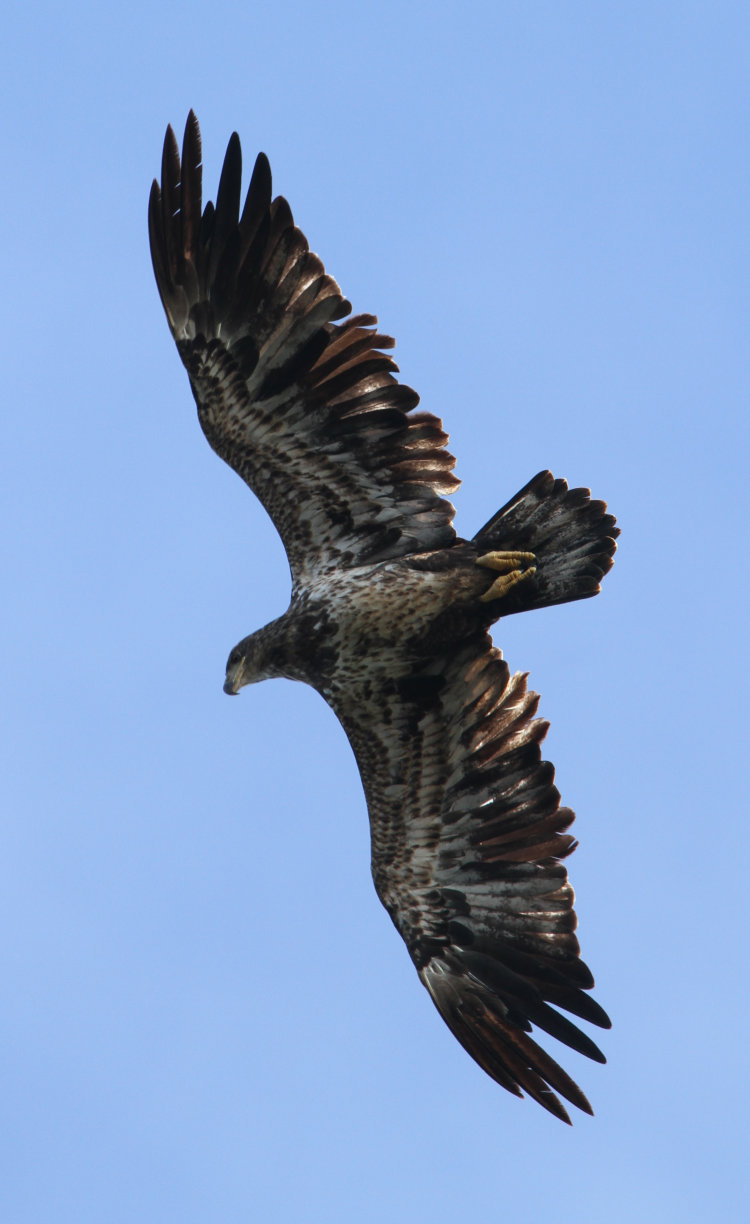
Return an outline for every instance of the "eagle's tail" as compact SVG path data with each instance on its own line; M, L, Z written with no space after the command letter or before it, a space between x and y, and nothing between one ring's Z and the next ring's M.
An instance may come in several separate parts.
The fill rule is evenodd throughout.
M519 584L507 593L495 607L504 615L511 613L590 597L599 592L601 580L611 567L619 533L614 517L606 512L606 502L591 500L589 490L581 488L569 489L565 480L556 478L547 470L536 476L488 521L473 539L480 555L495 551L523 551L535 554L536 573L534 579Z

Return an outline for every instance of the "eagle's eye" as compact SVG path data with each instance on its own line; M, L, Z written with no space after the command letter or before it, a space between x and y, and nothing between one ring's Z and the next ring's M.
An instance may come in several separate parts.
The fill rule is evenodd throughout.
M227 661L226 670L228 672L239 664L244 654L238 645L231 651Z

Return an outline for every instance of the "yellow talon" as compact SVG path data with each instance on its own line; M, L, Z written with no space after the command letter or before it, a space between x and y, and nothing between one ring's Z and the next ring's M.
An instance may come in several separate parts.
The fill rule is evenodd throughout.
M532 565L536 559L534 554L530 552L510 551L492 551L476 559L477 564L501 573L506 573L519 569L521 565Z
M486 602L503 597L515 586L536 573L536 567L532 564L535 560L535 554L528 552L492 551L477 559L477 564L495 571L500 575L486 592L479 597L481 602ZM521 566L528 566L524 570Z

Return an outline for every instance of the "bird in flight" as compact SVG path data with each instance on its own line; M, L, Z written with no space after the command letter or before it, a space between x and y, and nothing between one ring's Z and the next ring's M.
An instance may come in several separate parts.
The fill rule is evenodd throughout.
M224 687L228 694L270 676L304 681L318 691L340 719L358 763L370 816L373 882L441 1016L464 1048L497 1083L519 1097L526 1093L566 1123L571 1121L559 1096L590 1114L592 1109L580 1088L530 1035L533 1025L597 1062L605 1059L592 1039L558 1009L605 1028L610 1020L588 992L594 979L579 955L573 893L563 861L577 844L568 831L575 814L561 805L552 765L540 756L547 723L535 717L538 701L521 674L512 675L487 630L502 616L593 596L612 562L618 530L604 503L546 471L539 473L469 541L456 536L449 496L459 484L440 419L417 408L418 394L397 381L391 339L377 332L375 316L351 313L351 306L295 224L286 199L272 196L269 160L260 153L241 208L241 148L236 132L229 142L215 202L202 207L202 157L199 124L190 112L181 154L170 126L165 136L160 183L154 181L148 206L151 253L160 297L197 404L199 421L209 443L258 495L281 535L292 574L291 602L285 614L242 640L229 654Z

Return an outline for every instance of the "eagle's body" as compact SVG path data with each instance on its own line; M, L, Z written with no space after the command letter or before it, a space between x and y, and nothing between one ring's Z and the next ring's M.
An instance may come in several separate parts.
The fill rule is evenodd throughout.
M230 141L215 208L202 210L198 122L190 114L181 161L170 128L165 143L161 188L154 183L149 214L152 255L161 298L196 398L201 424L210 443L256 492L280 530L292 571L292 601L285 615L245 639L230 653L224 689L232 694L248 683L279 675L316 687L340 719L358 760L370 814L374 883L441 1015L468 1051L495 1080L519 1096L523 1089L560 1118L569 1120L553 1089L590 1113L585 1095L528 1034L533 1023L594 1059L604 1061L595 1044L550 1004L602 1026L610 1021L586 992L594 981L579 956L572 892L562 860L576 845L567 831L574 813L560 806L552 765L540 759L546 724L534 717L538 700L520 675L512 676L487 632L498 616L594 595L611 563L617 531L603 504L545 472L532 479L471 541L459 539L452 528L453 507L443 497L457 486L440 421L414 409L419 398L392 377L397 368L382 350L393 343L375 333L370 315L342 320L351 308L293 223L286 201L271 198L270 170L261 154L240 216L240 142Z

